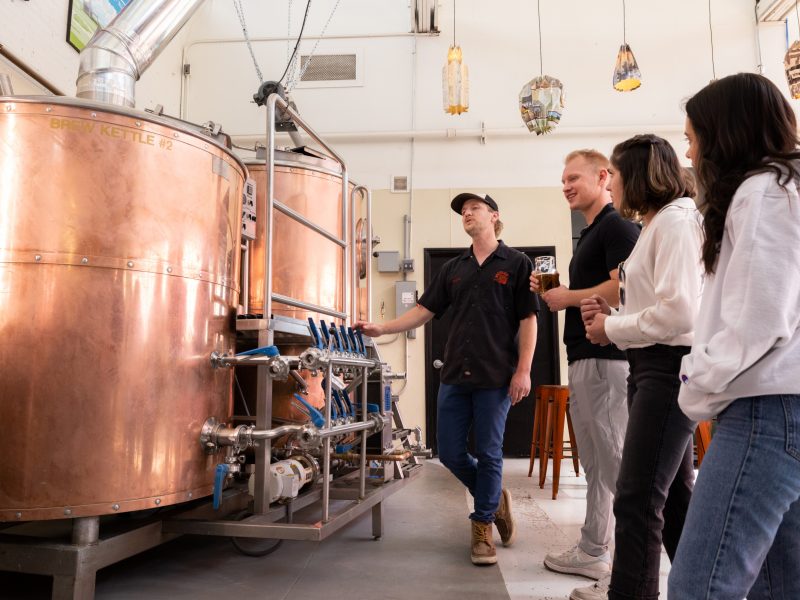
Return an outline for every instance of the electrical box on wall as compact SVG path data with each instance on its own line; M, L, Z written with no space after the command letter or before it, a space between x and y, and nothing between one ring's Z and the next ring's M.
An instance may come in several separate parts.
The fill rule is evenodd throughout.
M381 251L373 253L377 260L377 268L378 272L396 272L400 271L400 257L398 251Z
M395 283L396 295L396 317L398 317L417 305L417 290L415 281L399 281ZM413 340L416 336L416 330L407 331L407 337Z

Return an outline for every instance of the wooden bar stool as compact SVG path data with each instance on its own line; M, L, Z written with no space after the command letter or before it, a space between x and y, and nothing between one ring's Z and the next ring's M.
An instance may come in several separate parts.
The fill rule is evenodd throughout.
M695 440L697 457L698 469L700 468L701 464L711 442L712 430L712 426L711 421L701 421L698 424L695 434Z
M535 458L538 452L540 460L539 485L543 489L546 477L548 460L553 457L553 499L557 498L561 464L565 443L563 439L565 418L568 426L570 454L567 456L572 458L576 476L579 475L579 462L578 453L572 421L568 411L569 397L569 390L567 386L553 385L540 385L535 388L535 409L528 477L531 477Z

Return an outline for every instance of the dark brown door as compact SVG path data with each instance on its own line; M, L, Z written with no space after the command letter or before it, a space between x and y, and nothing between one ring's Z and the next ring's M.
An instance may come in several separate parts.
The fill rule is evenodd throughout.
M445 346L451 323L451 311L446 311L442 318L433 320L426 324L425 352L426 356L426 444L437 455L436 431L437 399L439 383L439 370L435 364L443 359ZM560 384L557 314L549 312L544 304L538 319L538 335L532 367L532 385ZM533 393L511 408L508 416L504 441L504 455L511 457L529 457L534 412ZM448 248L444 249L424 249L424 281L426 288L447 260L463 253L464 248ZM536 256L555 255L555 250L553 246L518 248L533 260Z

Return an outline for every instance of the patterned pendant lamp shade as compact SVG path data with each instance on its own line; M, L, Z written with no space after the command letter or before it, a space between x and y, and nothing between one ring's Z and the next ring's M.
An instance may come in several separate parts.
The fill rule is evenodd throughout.
M522 119L530 131L540 135L552 131L558 124L563 113L565 97L562 83L556 78L547 75L543 75L533 79L524 85L519 94L519 105Z
M613 77L613 85L614 89L621 92L632 91L640 87L642 82L642 76L636 60L629 45L626 43L620 46L615 66Z

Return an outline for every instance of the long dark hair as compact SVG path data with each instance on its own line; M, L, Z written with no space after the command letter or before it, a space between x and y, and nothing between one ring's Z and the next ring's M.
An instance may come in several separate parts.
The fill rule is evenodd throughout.
M764 76L750 73L740 73L712 82L686 102L686 113L696 136L697 150L694 162L697 179L704 193L704 242L702 256L706 272L713 274L721 245L727 213L736 190L748 176L763 172L774 172L781 187L798 177L798 166L793 162L799 158L796 119L792 108L776 86Z
M625 218L634 218L642 216L652 211L657 211L676 198L695 195L690 178L680 164L674 149L665 139L652 134L642 134L633 137L616 145L610 159L612 167L621 176L623 183L623 196L619 211Z

